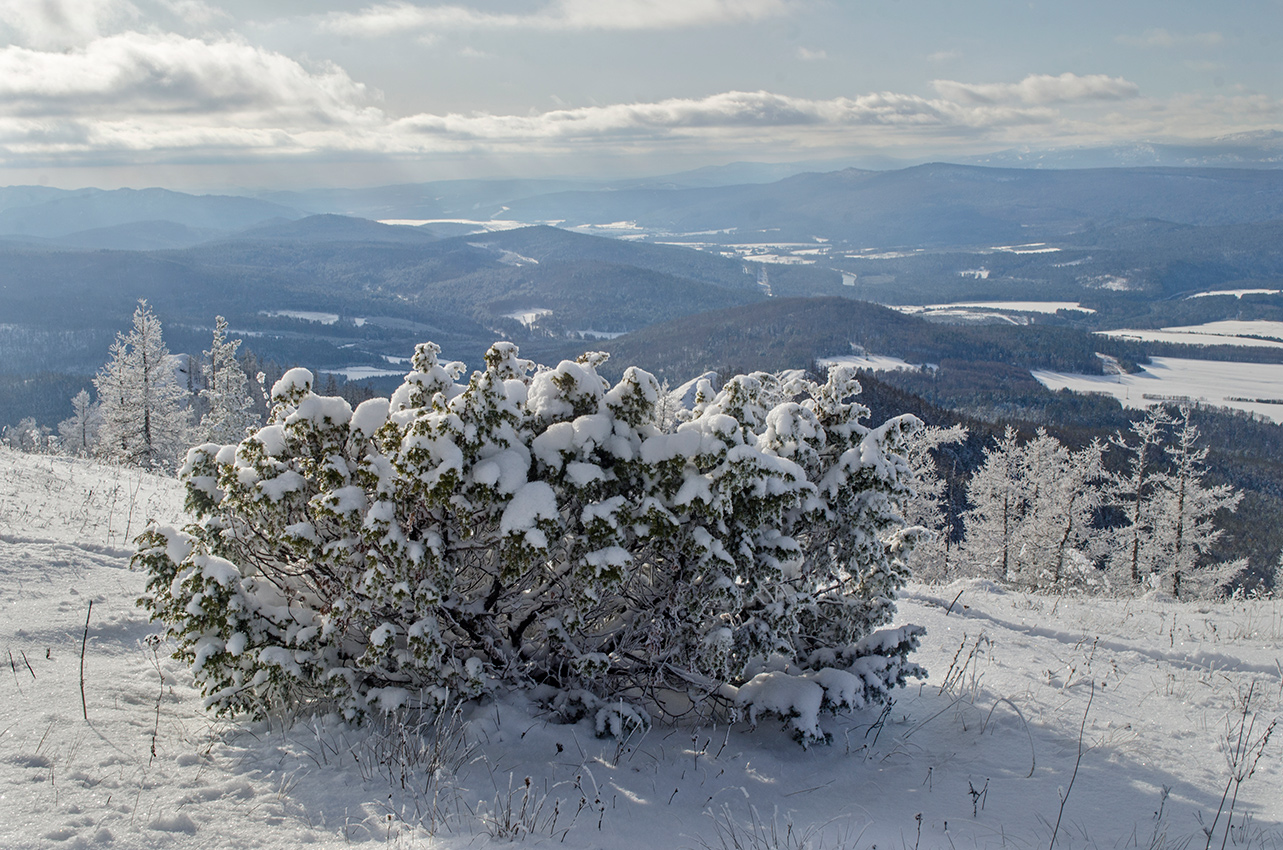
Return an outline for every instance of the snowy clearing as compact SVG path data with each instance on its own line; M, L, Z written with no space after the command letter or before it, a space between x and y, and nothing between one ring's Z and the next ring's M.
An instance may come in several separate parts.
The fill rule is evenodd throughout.
M1046 243L1028 243L1028 244L1005 246L993 246L990 250L1007 252L1017 254L1035 254L1060 252L1060 248L1048 246Z
M1053 390L1065 388L1078 392L1107 394L1116 397L1125 407L1142 408L1166 401L1191 401L1249 411L1263 415L1277 422L1283 422L1283 364L1259 364L1163 357L1154 357L1142 372L1134 374L1087 375L1037 370L1031 373L1042 384Z
M589 723L556 725L520 697L469 705L434 726L385 721L373 729L352 729L323 718L289 723L215 720L204 713L187 671L146 640L155 629L133 603L143 586L123 541L146 515L173 521L181 510L178 482L115 467L0 451L0 635L11 662L0 704L0 847L243 848L322 847L476 848L524 843L572 848L802 847L769 841L772 823L825 848L1046 848L1064 802L1056 847L1202 847L1213 822L1219 847L1229 804L1222 804L1239 719L1255 719L1255 736L1282 710L1283 602L1177 603L1163 597L1113 599L1029 596L973 579L945 587L909 586L898 618L929 629L917 659L932 676L900 692L892 709L824 719L834 745L802 751L773 720L758 727L706 723L656 729L623 741L595 738ZM1283 762L1275 739L1239 791L1226 847L1283 848ZM93 602L84 661L87 722L82 716L79 680L81 642L89 601Z
M1104 335L1135 340L1169 342L1196 345L1234 345L1264 347L1283 347L1283 322L1260 320L1223 320L1192 326L1182 326L1151 330L1122 329L1100 332Z
M409 366L398 369L388 369L370 366L352 366L323 370L327 374L342 375L347 381L352 381L375 377L404 376ZM390 363L396 358L388 358Z
M1032 313L1054 314L1061 310L1075 311L1085 313L1095 313L1094 309L1082 307L1079 302L1057 301L990 301L988 302L970 302L913 306L892 306L891 308L907 314L914 314L941 311L966 310L989 310L1001 312Z
M484 233L515 229L530 226L530 223L511 220L475 220L459 218L446 218L444 219L397 219L379 220L378 223L388 225L419 227L440 224L458 225L474 227L474 233Z
M846 355L821 359L816 362L826 368L836 365L847 365L872 371L915 371L925 368L933 369L937 367L932 364L912 364L896 357L880 355Z
M1245 295L1270 295L1283 294L1283 290L1276 289L1256 288L1251 288L1247 289L1221 290L1196 293L1186 298L1194 298L1231 295L1240 299Z
M572 330L566 332L567 338L579 338L605 340L609 340L624 336L626 332L620 332L600 331L588 329Z
M338 314L310 311L286 310L275 310L271 311L261 311L261 315L269 317L283 317L296 319L328 325L337 323L340 318Z
M497 254L500 263L515 266L534 265L538 265L539 261L512 251L500 248L496 246L491 246L484 243L468 243L470 247L473 247L491 251Z
M503 314L503 317L515 320L528 327L533 327L534 323L543 316L552 315L553 310L545 308L533 308L531 309L515 311Z

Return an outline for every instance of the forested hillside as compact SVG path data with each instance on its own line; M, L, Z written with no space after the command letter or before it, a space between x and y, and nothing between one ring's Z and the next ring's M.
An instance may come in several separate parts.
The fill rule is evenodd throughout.
M1076 449L1125 431L1140 412L1123 408L1112 398L1048 390L1031 376L1030 369L1051 368L1099 373L1102 362L1095 352L1108 353L1132 365L1145 362L1151 345L1098 336L1068 327L998 324L953 326L935 324L876 305L841 299L774 299L769 302L661 323L614 341L591 344L621 362L636 362L677 384L710 368L724 375L744 371L812 368L817 359L851 352L854 345L871 354L889 355L930 367L863 375L864 400L878 417L908 411L937 426L965 423L970 434L964 443L939 449L949 495L948 511L956 535L961 533L961 514L966 510L965 481L983 461L983 450L1010 425L1028 439L1041 426ZM1259 576L1269 576L1283 547L1283 426L1231 410L1197 409L1194 422L1207 438L1212 483L1228 483L1246 494L1239 512L1221 517L1228 532L1214 552L1221 558L1248 557Z

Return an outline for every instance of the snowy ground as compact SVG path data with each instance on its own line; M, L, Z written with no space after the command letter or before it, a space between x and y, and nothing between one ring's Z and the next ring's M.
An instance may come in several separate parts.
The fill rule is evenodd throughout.
M1059 818L1056 847L1205 847L1202 825L1216 828L1213 846L1221 846L1230 803L1222 804L1239 719L1255 719L1248 743L1283 711L1283 603L1271 600L1218 604L1046 597L1004 592L981 581L908 589L900 617L929 629L918 659L932 676L900 693L890 711L827 719L834 745L803 751L776 724L661 727L627 742L596 739L585 725L557 726L516 697L463 707L460 716L423 730L386 722L381 735L328 722L235 722L207 717L184 669L147 641L153 629L133 603L144 581L129 570L126 540L148 515L173 520L181 508L177 483L114 468L0 451L0 632L10 669L0 690L0 847L251 848L374 846L464 848L509 842L576 848L900 848L1047 847ZM1226 847L1283 848L1283 732L1278 732L1238 794ZM80 695L81 640L92 600L84 670L86 722Z
M1235 345L1255 347L1283 347L1283 322L1263 320L1220 320L1199 325L1172 327L1155 330L1122 329L1100 332L1104 335L1143 341L1171 342L1194 345Z
M1196 293L1192 295L1187 296L1187 299L1192 298L1220 296L1226 296L1231 295L1240 299L1245 295L1266 295L1283 294L1283 290L1259 288L1251 288L1247 289L1217 290Z
M960 310L985 310L999 312L1032 313L1054 314L1062 310L1090 313L1095 313L1094 309L1082 307L1079 302L1061 301L985 301L924 305L917 306L909 305L901 306L891 305L891 308L907 314L938 313L948 314Z
M830 367L834 365L848 365L860 369L866 369L872 371L917 371L923 369L923 364L912 364L900 358L883 355L844 355L817 360L818 364L823 367ZM933 364L926 368L936 368Z
M1246 363L1165 357L1153 357L1140 373L1088 375L1037 370L1031 372L1034 378L1053 391L1067 388L1076 392L1101 393L1115 396L1125 408L1142 408L1167 401L1194 401L1220 407L1229 407L1263 415L1276 422L1283 422L1283 364Z

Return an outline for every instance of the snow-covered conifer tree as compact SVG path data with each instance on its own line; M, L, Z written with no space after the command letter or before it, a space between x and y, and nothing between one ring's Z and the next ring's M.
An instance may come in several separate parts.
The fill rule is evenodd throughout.
M375 706L432 705L505 686L534 687L562 717L592 716L601 734L647 725L649 714L725 708L748 716L779 715L803 742L822 740L817 713L885 702L891 689L922 671L905 658L919 642L919 627L886 628L906 574L903 512L912 480L903 452L919 423L909 416L866 428L852 369L833 369L822 386L793 375L744 374L705 391L672 428L660 428L660 387L652 375L631 367L613 388L596 371L606 356L592 354L535 371L510 342L489 349L484 367L461 384L462 364L440 362L435 344L419 345L404 384L390 397L358 405L314 393L311 372L291 369L273 386L271 423L235 445L206 444L190 450L181 473L199 522L185 529L149 527L134 562L149 571L147 605L176 639L210 705L220 711L256 713L308 700L328 703L357 718Z
M261 424L254 399L250 393L248 379L236 355L242 340L227 338L227 321L223 316L217 316L210 350L204 352L204 372L207 386L199 391L203 412L198 429L200 437L205 442L230 443L239 442L251 431Z
M1155 541L1163 555L1162 563L1166 567L1157 575L1177 597L1181 595L1186 578L1196 569L1213 544L1222 536L1224 530L1215 528L1214 517L1221 510L1234 511L1243 496L1227 485L1205 486L1207 447L1197 447L1199 433L1192 421L1192 408L1183 405L1173 422L1172 442L1164 448L1170 467L1154 497L1156 504Z
M99 417L98 404L92 401L88 392L82 389L71 401L73 409L73 415L60 423L58 427L60 441L63 451L76 455L85 456L92 454L98 439Z
M163 341L161 324L143 300L134 311L132 330L127 334L120 333L111 348L111 358L94 379L101 415L99 452L108 458L150 467L167 467L174 463L188 439L189 411L184 407L185 391L175 378L175 366Z

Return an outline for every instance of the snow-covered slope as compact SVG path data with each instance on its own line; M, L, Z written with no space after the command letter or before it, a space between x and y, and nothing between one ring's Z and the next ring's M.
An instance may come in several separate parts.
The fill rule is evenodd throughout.
M901 619L929 629L918 659L932 677L900 693L890 710L826 719L834 744L802 751L774 721L752 731L742 724L659 727L628 741L596 740L587 724L555 726L520 697L462 706L458 714L421 727L390 719L374 729L350 729L323 718L291 723L218 720L206 715L185 671L147 638L155 630L134 605L143 577L128 570L128 540L150 516L172 523L182 514L178 483L128 470L0 451L0 639L8 666L0 686L0 847L226 848L315 846L484 847L516 837L532 845L578 848L894 848L1047 847L1056 829L1056 847L1204 847L1206 825L1221 847L1230 802L1222 803L1244 704L1255 724L1239 754L1283 711L1283 604L1276 600L1181 604L1159 597L1119 600L1027 596L974 580L945 587L912 586L900 604ZM1227 847L1283 847L1283 733L1278 733L1238 792ZM91 600L84 673L86 722L80 694L81 640Z

